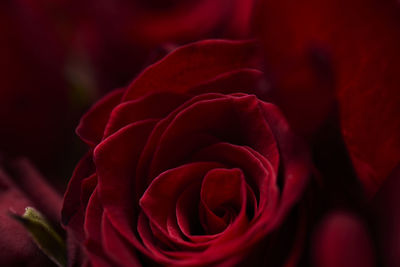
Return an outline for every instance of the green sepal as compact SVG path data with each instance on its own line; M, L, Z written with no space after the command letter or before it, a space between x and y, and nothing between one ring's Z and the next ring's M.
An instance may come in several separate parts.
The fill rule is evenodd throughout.
M44 217L40 212L31 207L27 207L24 214L21 216L14 213L10 213L11 217L18 221L29 232L31 236L34 241L43 252L56 264L61 267L65 267L67 263L67 257L66 246L64 241L59 234L55 231Z

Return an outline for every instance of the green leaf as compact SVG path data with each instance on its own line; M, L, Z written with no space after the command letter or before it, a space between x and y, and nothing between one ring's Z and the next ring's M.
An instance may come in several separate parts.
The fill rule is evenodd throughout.
M64 241L58 233L52 228L48 222L40 212L31 207L27 207L24 214L21 216L11 212L11 216L24 226L40 249L54 262L61 267L65 267L67 262L66 251L66 246Z

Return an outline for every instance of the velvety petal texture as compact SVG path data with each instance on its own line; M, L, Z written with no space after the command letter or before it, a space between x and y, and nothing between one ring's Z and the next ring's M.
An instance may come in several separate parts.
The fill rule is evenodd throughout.
M271 241L267 238L283 225L288 215L294 211L307 183L311 168L308 152L302 141L294 134L280 111L275 105L260 100L265 92L259 89L263 79L262 71L256 69L255 46L253 42L243 41L207 40L178 48L160 61L145 69L125 90L113 92L98 103L82 118L78 131L80 135L91 147L90 153L79 162L64 198L63 222L67 229L72 229L78 239L82 239L91 266L128 266L153 263L169 266L206 266L213 265L234 266L248 260L259 245ZM256 255L256 261L269 262L274 253ZM303 227L300 222L294 232ZM291 246L287 246L287 253L291 253Z

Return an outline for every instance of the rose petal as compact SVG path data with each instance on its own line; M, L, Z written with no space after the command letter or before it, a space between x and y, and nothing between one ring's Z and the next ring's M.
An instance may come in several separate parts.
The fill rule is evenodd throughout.
M250 148L226 143L220 143L204 148L194 155L193 160L206 160L217 161L231 168L240 168L245 175L246 181L249 185L251 194L251 198L254 203L254 217L260 216L267 217L273 214L271 212L277 204L278 194L278 188L276 184L276 177L274 173L275 171L269 162L268 162L258 153L257 153Z
M114 90L99 101L82 117L80 122L76 130L77 135L90 146L93 147L100 142L103 136L105 128L112 110L121 100L121 98L124 93L125 89L120 89L118 90Z
M107 212L109 220L116 230L125 238L143 253L148 253L143 249L143 245L139 242L131 227L134 225L134 218L139 215L134 213L137 209L137 202L135 192L134 180L132 174L135 174L136 164L146 141L155 123L153 120L146 120L126 126L104 140L97 146L94 152L94 160L96 165L98 177L98 189L102 204Z
M226 169L213 169L204 177L201 189L200 215L200 219L204 228L208 233L215 234L221 232L236 219L242 209L246 209L247 192L243 174L239 169L234 169L230 170Z
M179 197L187 187L194 183L199 182L210 169L221 167L221 165L216 163L204 163L198 162L184 165L175 169L168 170L160 175L155 179L152 182L140 200L140 205L142 209L151 222L155 224L161 231L167 232L167 220L170 213L175 213L176 203Z
M93 265L98 266L112 266L112 263L105 252L101 242L102 238L101 228L102 226L103 208L99 199L97 190L94 191L90 199L86 210L84 226L86 239L85 242L85 246L90 260Z
M81 204L83 207L87 206L89 199L91 195L94 191L96 189L97 183L97 175L95 174L92 175L82 180L81 187L80 200L81 198Z
M176 215L177 223L180 228L181 232L190 240L195 243L205 243L213 239L219 235L208 235L204 234L204 230L201 225L199 219L198 213L198 209L194 208L199 206L200 197L201 181L197 182L199 183L194 183L184 190L182 194L179 197L176 206Z
M108 136L127 125L141 120L150 119L160 119L165 117L181 104L189 98L187 96L166 92L161 93L152 93L137 99L121 103L112 112L106 127L104 137Z
M224 73L218 75L211 80L202 83L194 87L189 90L190 94L195 94L195 95L207 93L215 93L228 94L240 92L250 94L254 94L258 96L258 98L262 98L265 96L266 92L260 90L262 79L264 75L261 71L254 69L240 69Z
M159 140L163 133L170 123L177 115L180 111L190 106L194 103L201 100L220 98L222 98L225 96L218 94L205 94L198 96L194 97L183 104L178 108L168 115L168 117L160 121L154 128L146 143L139 161L137 171L136 173L137 177L142 177L142 179L137 179L136 187L139 191L139 193L143 193L152 179L156 177L149 174L149 170L151 162L154 152L158 146ZM167 159L172 160L169 155Z
M102 235L104 248L110 258L120 266L126 266L126 267L134 265L135 266L140 266L141 264L136 254L134 249L127 241L122 238L109 221L105 213L102 218Z
M258 102L254 96L237 97L226 96L226 97L217 99L200 101L181 111L171 122L159 140L159 144L154 154L150 169L151 177L163 170L176 166L180 161L187 158L197 150L212 143L204 142L196 136L202 137L201 133L206 133L214 137L218 140L222 140L236 144L243 145L248 145L263 154L276 155L272 151L276 148L275 139L272 135L258 107ZM178 141L182 146L176 147ZM198 122L195 124L191 123L194 121ZM207 115L212 113L212 117ZM171 156L172 151L174 156Z
M92 160L92 154L89 152L81 159L76 167L72 176L69 183L64 196L64 201L61 213L62 222L66 227L70 220L74 215L81 207L81 187L83 179L84 179L90 176L94 173L94 168Z
M135 99L149 92L164 91L179 93L185 93L191 88L207 80L212 79L218 75L224 73L237 69L252 67L254 60L255 46L254 42L244 41L206 40L180 47L171 53L162 60L144 70L128 88L122 100L125 101Z

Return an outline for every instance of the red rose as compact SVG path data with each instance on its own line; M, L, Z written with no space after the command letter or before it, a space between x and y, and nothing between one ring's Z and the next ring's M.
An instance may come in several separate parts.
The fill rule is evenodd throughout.
M20 160L15 161L11 164L1 164L0 171L0 261L3 266L55 266L36 246L23 226L10 216L10 212L15 212L18 214L23 214L25 208L29 206L41 211L47 218L54 222L58 222L60 220L59 216L62 202L61 196L57 193L46 183L44 179L30 163L26 160Z
M289 126L277 107L257 98L262 73L254 67L255 46L252 42L204 41L181 47L157 63L144 70L128 88L114 91L99 102L83 117L76 133L92 148L76 167L64 198L63 223L79 242L83 242L92 266L131 266L137 264L154 262L167 265L198 265L221 264L231 266L244 261L294 263L297 253L288 255L294 245L287 242L282 231L275 231L281 226L298 222L285 220L303 192L310 172L307 152L291 131ZM285 255L281 260L271 259L282 252L273 248L284 242Z

